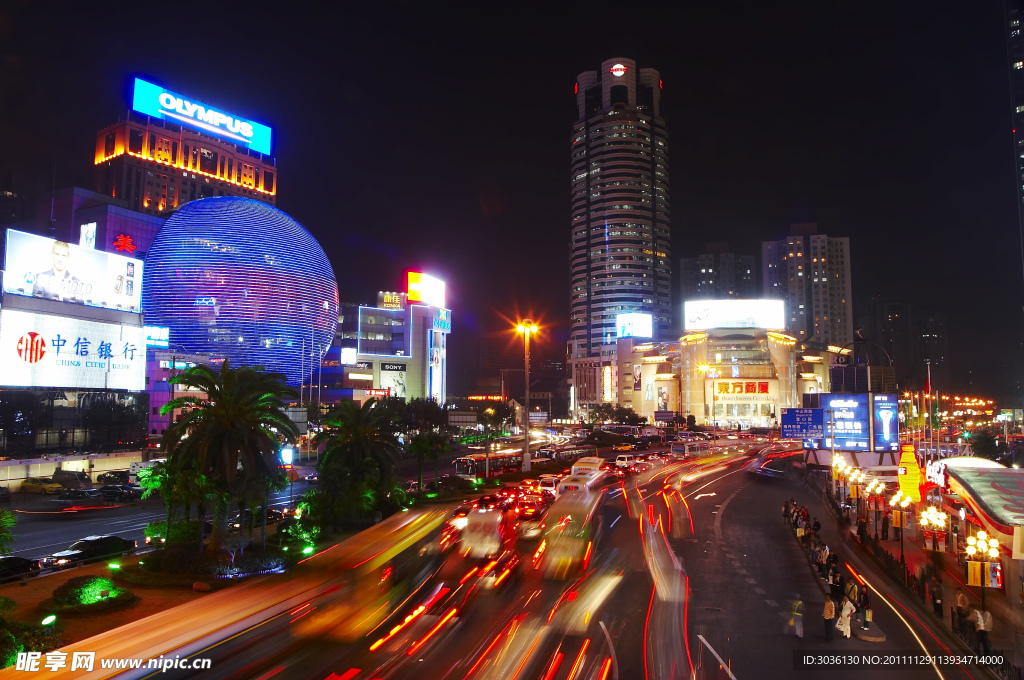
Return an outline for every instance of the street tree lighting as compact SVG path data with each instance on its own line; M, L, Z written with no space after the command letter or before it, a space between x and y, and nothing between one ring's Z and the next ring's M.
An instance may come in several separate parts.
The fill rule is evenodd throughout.
M899 521L901 553L901 563L905 565L904 545L904 541L903 537L906 526L906 513L905 508L911 503L911 499L909 495L904 495L901 489L891 499L889 503L894 509L894 521L896 517L895 513L899 512Z
M516 326L516 331L524 337L525 376L525 397L523 413L524 427L523 471L528 473L531 469L530 460L530 424L529 420L530 408L529 404L530 384L529 376L530 366L530 335L538 332L538 326L530 319L525 319Z
M885 490L885 484L877 479L872 479L866 487L865 492L869 500L869 504L873 506L874 512L874 524L876 541L878 536L878 523L879 505L871 500L875 497L883 495Z

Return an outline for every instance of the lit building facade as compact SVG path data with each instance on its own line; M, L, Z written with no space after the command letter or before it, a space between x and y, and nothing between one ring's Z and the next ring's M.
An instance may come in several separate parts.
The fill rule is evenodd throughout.
M429 279L438 284L429 294L423 295L414 290L404 293L380 292L376 306L347 303L341 305L334 339L319 366L313 365L312 373L306 376L303 389L309 401L331 404L346 398L361 402L371 398L396 397L407 400L419 398L432 399L443 405L447 400L447 340L452 328L451 310L446 308L443 282L412 271L417 279Z
M240 196L275 204L278 179L275 159L270 155L270 129L251 121L246 121L136 78L132 110L126 119L97 132L94 158L98 193L121 199L129 209L152 215L165 214L192 200L217 196ZM244 132L258 133L247 138Z
M660 105L661 79L657 69L638 68L632 59L614 59L603 62L600 70L580 73L576 84L577 118L570 142L571 170L571 333L574 354L570 359L586 359L601 356L603 345L614 342L616 315L625 311L652 313L657 331L672 329L668 140Z
M680 263L680 289L682 301L704 298L716 299L729 298L749 299L757 296L759 284L756 268L756 256L731 253L727 244L706 244L705 253L693 258L681 258Z
M763 293L765 297L785 300L788 316L785 330L800 341L812 340L818 342L844 346L853 342L854 336L852 300L852 284L849 239L817 234L817 224L799 224L791 226L790 235L782 240L762 242L762 263Z
M147 324L169 328L169 346L188 353L225 357L235 366L259 366L285 375L290 384L301 385L310 365L316 365L333 341L338 317L338 291L331 264L315 238L299 223L275 207L253 199L224 196L193 201L178 209L166 222L151 245L146 261L146 282L143 303Z

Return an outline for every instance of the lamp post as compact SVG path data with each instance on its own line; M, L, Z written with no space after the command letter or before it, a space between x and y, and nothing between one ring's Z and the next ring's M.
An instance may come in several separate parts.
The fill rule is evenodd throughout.
M983 571L990 560L997 560L999 556L999 542L994 538L989 538L985 531L980 531L974 536L968 537L966 549L967 559L981 562ZM979 585L981 590L981 603L982 611L986 611L985 602L985 591L987 579L979 579L977 583L971 583L971 573L969 568L968 579L968 585Z
M936 508L932 506L928 506L921 514L919 518L919 522L922 528L931 530L937 534L940 531L945 532L946 521L947 517L946 513L940 511ZM936 546L933 550L939 550ZM937 541L932 545L937 545Z
M877 503L872 502L875 496L881 496L884 494L885 484L877 479L873 479L869 484L865 490L868 497L868 501L874 512L874 520L875 538L878 539L878 512Z
M523 471L528 473L531 469L530 460L530 428L529 417L530 413L529 400L529 390L530 386L529 381L529 352L530 334L538 332L538 327L531 319L526 319L517 325L516 329L518 333L522 334L524 339L525 375L524 427Z
M861 494L860 491L860 487L866 478L866 474L862 470L854 469L850 474L849 479L851 486L851 488L856 487L858 504L857 508L858 524L859 526L859 520L860 514L859 514Z
M900 512L899 520L901 555L901 562L905 567L904 542L903 536L906 528L906 513L905 508L911 503L911 497L903 495L902 489L891 498L889 503L893 508L894 512ZM906 580L906 572L904 575Z
M708 407L707 390L707 373L711 370L709 365L706 363L702 363L697 366L698 371L702 373L702 391L704 398L703 402L705 414L705 425L709 424L710 419L709 416L710 415Z

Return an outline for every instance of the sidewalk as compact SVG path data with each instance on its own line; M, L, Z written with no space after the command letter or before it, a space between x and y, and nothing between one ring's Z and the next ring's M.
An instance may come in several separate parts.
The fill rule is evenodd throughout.
M901 544L895 529L890 529L889 540L874 540L874 521L868 523L868 540L862 544L856 534L856 515L851 511L851 524L844 527L844 542L851 549L861 551L861 556L892 584L902 586L902 579L899 575ZM986 594L986 607L993 617L993 631L989 634L991 650L1007 654L1007 661L1018 667L1024 666L1024 630L1012 624L1013 615L1004 593L990 589ZM903 536L902 553L909 575L909 584L904 591L918 602L928 618L937 619L930 596L930 585L924 575L932 569L932 553L917 542L918 527L908 528ZM961 587L969 600L968 612L980 607L980 588L967 586L964 568L958 563L956 554L940 553L942 561L941 579L942 583L942 628L959 645L967 649L967 643L953 633L952 615L955 610L956 588ZM824 510L833 527L838 526L833 507ZM820 490L815 484L808 488L817 489L815 504L823 506ZM973 640L974 624L968 621L969 634ZM893 569L885 568L890 561ZM1006 582L1004 588L1013 587Z

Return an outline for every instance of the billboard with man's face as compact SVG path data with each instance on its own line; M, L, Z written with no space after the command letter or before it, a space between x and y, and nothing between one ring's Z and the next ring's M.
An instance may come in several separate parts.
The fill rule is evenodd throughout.
M45 237L9 229L7 235L3 289L5 293L43 298L137 313L141 311L142 261Z

